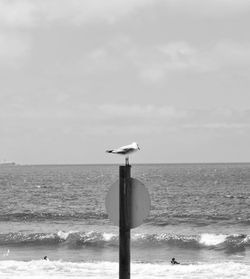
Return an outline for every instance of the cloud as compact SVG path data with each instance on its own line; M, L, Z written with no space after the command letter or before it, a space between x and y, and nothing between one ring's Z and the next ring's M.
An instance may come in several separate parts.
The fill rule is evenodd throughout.
M30 26L34 24L36 17L37 8L34 2L38 3L37 1L23 0L11 0L13 1L7 0L0 0L0 22L5 25L11 27L17 27Z
M231 129L250 129L250 122L249 124L241 123L207 123L203 124L188 124L184 125L185 128L194 129L214 129L218 130Z
M182 72L186 72L200 74L222 71L225 73L230 72L232 73L236 71L239 73L244 73L245 68L250 69L250 42L242 43L226 40L221 40L213 45L208 47L204 45L199 46L192 45L187 42L173 42L152 48L144 49L143 59L141 58L142 52L137 54L137 59L141 78L148 82L150 81L154 83L164 81L169 75Z
M123 16L129 14L138 8L146 6L153 1L151 0L136 0L138 1L130 0L126 1L120 0L108 0L104 1L100 0L87 0L83 1L79 0L74 0L70 1L64 0L49 0L45 1L43 0L41 5L44 16L48 20L68 19L72 22L78 24L89 22L93 20L105 20L111 23Z
M143 118L148 120L149 119L165 119L163 120L180 119L185 118L187 113L185 110L176 109L175 107L169 106L162 106L158 107L153 105L140 105L136 104L129 105L113 104L109 105L105 104L99 106L98 109L100 112L110 118L129 118L134 119Z
M194 16L207 17L225 17L234 15L245 14L249 13L250 9L250 2L247 0L212 0L208 1L204 0L188 0L190 1L182 0L162 0L161 3L163 3L170 9L172 13L177 13L182 14L185 16L190 15Z
M172 106L162 106L158 107L153 105L127 104L87 104L82 102L69 104L68 98L63 102L56 104L57 97L50 96L50 104L46 103L34 106L35 99L31 102L28 98L24 102L22 98L18 101L13 101L7 105L5 103L0 112L0 118L30 118L35 119L39 118L50 119L82 119L86 119L87 123L91 119L96 119L97 123L102 120L114 122L118 119L131 119L133 123L134 119L145 119L146 121L154 119L163 119L168 120L185 118L187 111L176 108ZM54 109L57 105L57 110Z
M150 49L147 49L143 56L143 59L140 59L141 67L142 65L141 77L148 81L157 82L165 78L168 73L175 72L190 70L201 70L200 64L197 62L198 50L186 42L180 41L178 42L172 42L162 45L156 46Z
M94 20L105 20L112 22L135 11L139 8L150 7L154 6L159 9L165 7L168 13L191 13L194 15L224 15L238 13L245 13L250 11L250 4L248 0L240 0L236 1L232 0L212 0L208 1L204 0L191 0L187 1L183 0L129 0L125 1L119 0L108 0L104 1L100 0L70 0L72 1L64 0L11 0L0 0L0 18L7 23L16 25L21 24L25 25L32 24L37 20L55 21L56 20L68 20L74 23L80 24Z
M250 129L250 110L244 110L225 108L213 108L215 109L203 110L194 110L190 113L191 117L184 123L181 124L184 129L190 130L211 131L215 131L214 132L223 134L225 131L238 132L245 132L249 133Z
M250 67L250 42L241 43L232 41L220 40L215 46L212 50L210 55L212 60L217 61L218 65L220 65L220 68L225 67L231 66L235 66L246 67L244 66Z
M7 33L8 32L1 32L0 30L0 56L1 66L5 65L13 67L17 67L19 65L20 59L27 55L30 50L30 43L29 38L25 36L21 36L15 33L11 32Z
M52 98L50 104L43 104L37 102L36 106L27 100L25 102L22 100L3 105L0 112L0 119L6 123L25 122L30 124L43 123L41 126L46 125L52 125L56 124L63 129L70 127L81 127L83 126L90 131L111 131L122 131L126 126L126 129L140 132L157 131L163 134L166 130L199 129L204 129L209 130L214 129L218 130L229 129L249 129L250 125L250 110L243 110L228 108L218 108L202 110L178 108L173 106L158 106L150 104L144 105L134 103L130 104L102 104L70 103L66 100L57 106Z
M1 136L8 135L12 133L21 133L20 126L25 131L30 131L34 130L34 133L42 134L53 133L54 128L60 134L98 135L109 135L107 134L123 135L127 133L129 135L148 135L151 133L156 133L161 134L169 130L176 129L175 125L182 122L186 117L187 111L170 106L163 106L132 104L88 104L80 102L72 104L66 103L61 103L59 107L55 105L55 101L51 96L51 103L44 105L37 101L36 104L32 104L28 99L25 102L22 100L3 105L0 111L0 125L4 125L9 128L1 131Z
M103 42L102 45L93 47L90 51L86 51L82 56L81 59L77 58L76 64L73 68L80 67L77 69L86 75L90 74L99 77L102 75L102 77L112 74L119 75L123 74L127 76L132 75L138 77L146 83L152 83L154 84L166 81L174 75L185 73L197 75L201 74L218 73L234 73L236 70L238 74L244 73L246 68L249 69L250 65L250 42L239 42L231 40L225 40L221 39L213 44L197 44L186 41L172 41L164 43L145 44L141 44L124 35L122 36L116 36ZM71 74L72 68L69 68L68 74Z
M194 16L217 16L224 17L230 15L248 13L250 10L250 2L247 0L211 0L209 1L203 0L129 0L125 1L121 0L70 0L72 1L64 0L0 0L0 20L1 22L11 26L15 26L19 28L23 26L33 26L40 21L47 22L57 21L70 22L78 25L95 21L100 22L105 21L111 23L115 22L119 19L145 7L150 9L153 7L159 10L166 9L167 15L172 15L179 14L183 16L191 15Z
M148 5L154 2L153 0L126 0L128 1L118 0L74 0L69 1L67 0L12 0L13 1L5 0L0 0L0 20L7 25L21 27L33 26L40 21L46 22L63 21L70 22L78 25L81 24L95 21L100 22L105 21L109 23L113 23L120 18L133 12L137 9Z
M144 81L151 82L157 82L163 80L171 73L177 73L182 71L201 72L206 72L215 68L212 61L208 57L204 49L200 49L184 41L176 41L163 44L143 45L139 44L124 36L120 36L107 42L100 47L94 49L86 55L82 61L82 65L86 68L86 73L96 73L100 71L111 72L116 72L124 70L137 73Z

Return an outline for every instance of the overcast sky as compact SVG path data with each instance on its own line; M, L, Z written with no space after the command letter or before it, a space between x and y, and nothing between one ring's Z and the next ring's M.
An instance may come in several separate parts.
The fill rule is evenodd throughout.
M131 163L224 162L250 162L250 156L250 0L80 0L0 0L0 161L14 161L21 164L122 163L124 158L104 153L106 149L117 147L136 141L142 149L131 158Z

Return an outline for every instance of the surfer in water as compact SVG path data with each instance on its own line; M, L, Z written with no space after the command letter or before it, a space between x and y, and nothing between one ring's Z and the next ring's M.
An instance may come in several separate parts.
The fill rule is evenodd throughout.
M176 258L172 258L171 263L171 264L175 265L173 264L181 264L174 259Z
M44 256L44 260L48 260L48 257L46 256Z

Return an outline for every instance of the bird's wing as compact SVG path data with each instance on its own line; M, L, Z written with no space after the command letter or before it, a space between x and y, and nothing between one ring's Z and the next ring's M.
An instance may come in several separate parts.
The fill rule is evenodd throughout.
M118 149L113 151L114 153L121 154L126 154L132 150L131 148L120 148Z
M119 149L116 150L124 150L132 148L134 146L131 144L127 145L117 148Z
M110 150L106 150L107 153L123 154L127 154L128 152L132 151L132 148L127 148L129 147L125 148L124 147L122 148L114 149Z

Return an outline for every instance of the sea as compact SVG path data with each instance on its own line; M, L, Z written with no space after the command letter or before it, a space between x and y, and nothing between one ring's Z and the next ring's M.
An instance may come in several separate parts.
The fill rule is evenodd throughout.
M25 165L5 166L1 165L0 170L0 279L45 278L83 278L108 279L119 278L119 228L110 220L105 207L105 199L109 189L119 179L119 165ZM250 163L224 163L222 164L154 164L132 165L131 176L141 181L148 190L151 202L149 215L145 219L142 225L131 230L131 279L182 278L250 278ZM181 264L172 266L170 261L173 257ZM48 260L43 260L44 256L48 256Z

